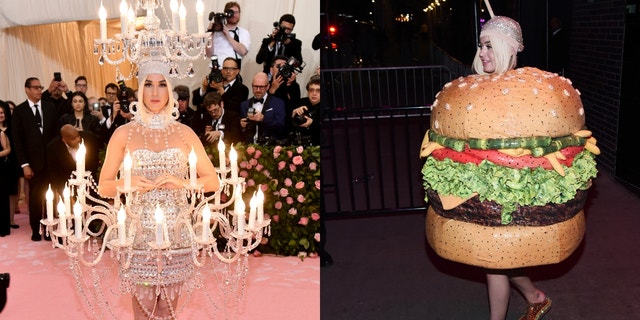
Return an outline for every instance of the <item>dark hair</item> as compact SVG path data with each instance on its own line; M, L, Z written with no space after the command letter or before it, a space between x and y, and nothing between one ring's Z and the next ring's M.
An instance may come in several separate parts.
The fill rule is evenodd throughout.
M279 23L283 22L283 21L291 23L295 26L296 23L295 18L292 14L285 14L281 16L279 20Z
M83 80L88 82L86 77L82 75L80 76L79 76L75 79L74 84L75 84L79 83L77 82Z
M118 95L120 94L120 89L118 85L114 83L109 83L105 86L105 90L104 91L106 95L106 90L109 88L115 89Z
M306 89L309 90L310 85L315 84L320 86L320 76L318 75L315 75L311 76L306 86Z
M224 59L223 63L229 60L235 61L233 62L235 63L237 68L240 70L241 68L240 69L240 64L236 58L232 57L228 57Z
M189 88L185 85L178 85L174 88L174 92L176 92L179 100L186 100L188 101L190 97L190 93Z
M83 93L79 91L75 91L77 92L72 92L68 97L68 103L72 110L73 110L72 105L73 98L76 96L80 96L83 99L84 103L84 111L85 113L90 112L88 100L87 96Z
M217 92L213 91L208 93L204 96L202 106L206 108L207 107L213 104L218 105L220 105L222 101L222 96Z
M30 77L26 79L25 84L25 88L31 86L31 82L36 80L40 80L36 77Z
M285 62L290 58L284 55L277 55L273 57L271 64L271 66L275 66L276 59L277 60L284 60Z
M8 103L4 102L5 101L0 100L0 107L4 110L5 116L4 125L8 126L7 127L7 133L10 133L11 131L11 111L9 106Z
M233 1L225 3L224 12L226 12L232 8L233 7L238 7L238 11L241 12L241 9L239 4L238 3L238 2Z

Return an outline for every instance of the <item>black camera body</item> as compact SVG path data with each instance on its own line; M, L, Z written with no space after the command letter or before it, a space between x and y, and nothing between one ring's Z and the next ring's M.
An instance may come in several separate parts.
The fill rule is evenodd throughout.
M208 79L207 77L209 83L213 82L218 83L222 82L224 78L220 69L220 65L219 64L217 55L213 55L211 58L211 71L208 76Z
M285 64L281 65L277 68L278 70L278 75L282 76L283 79L286 83L291 76L294 72L301 73L306 65L306 63L298 60L293 56L289 58Z
M275 42L282 42L286 40L287 39L295 39L297 34L293 33L287 33L285 32L285 28L280 26L278 22L274 22L273 24L274 28L278 29L278 31L274 38Z
M305 123L306 123L307 119L306 117L313 118L313 112L309 112L308 110L303 114L294 116L292 119L292 121L295 126L299 126Z
M120 91L120 97L119 101L121 110L126 113L130 113L130 109L129 107L130 103L128 99L127 92L127 88L124 80L119 80L118 83Z
M226 11L228 12L220 13L210 12L209 15L209 21L213 21L213 23L211 29L207 30L208 32L212 32L223 31L223 25L227 24L226 23L226 19L233 16L234 14L235 13L231 10Z

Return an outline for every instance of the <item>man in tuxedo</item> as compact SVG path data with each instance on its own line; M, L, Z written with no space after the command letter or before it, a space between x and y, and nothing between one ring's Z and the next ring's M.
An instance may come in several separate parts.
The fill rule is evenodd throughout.
M114 83L108 83L105 87L105 95L107 102L106 104L101 106L101 110L95 111L94 109L91 113L100 119L100 122L103 127L104 137L104 144L108 142L115 129L119 126L127 123L132 117L131 113L126 113L121 110L119 99L123 95L118 85Z
M206 113L206 110L202 104L203 102L203 97L210 92L217 92L221 95L225 110L231 110L239 114L240 112L240 103L248 98L249 94L249 88L243 84L240 75L239 76L241 70L238 61L234 58L230 57L223 60L222 71L223 81L221 82L209 81L208 76L203 80L201 88L195 89L193 92L192 104L196 106L197 110Z
M274 74L270 72L274 56L283 55L289 57L294 57L300 62L304 61L301 54L302 43L301 40L295 38L295 34L292 32L295 26L295 17L290 14L283 14L278 21L278 26L273 29L272 34L262 40L261 46L256 56L256 62L263 65L263 72L264 72L273 76Z
M240 121L243 134L243 140L247 143L255 143L268 144L285 138L285 105L283 100L277 97L268 94L269 83L268 74L259 71L254 77L252 82L252 86L254 97L242 102L240 115L241 119Z
M175 92L174 96L178 104L178 110L179 114L177 120L183 124L191 126L195 112L196 111L189 106L190 92L189 88L185 85L176 85L173 91Z
M60 135L47 144L46 150L47 152L47 168L56 168L49 171L49 179L52 189L57 195L61 195L64 188L72 173L76 168L76 156L80 143L83 142L86 150L85 161L85 170L90 171L97 182L97 171L99 163L99 144L97 138L89 132L79 130L70 124L65 124L60 130Z
M242 140L239 114L233 111L224 108L224 102L221 95L217 92L210 92L205 95L203 104L207 112L200 113L199 116L195 117L192 123L192 127L205 145L213 144L217 145L219 139L222 139L227 146L240 142Z
M18 162L22 168L24 177L29 184L29 219L32 232L31 241L40 241L42 237L39 233L40 221L43 217L43 202L48 183L46 165L46 145L59 134L59 125L60 111L56 105L48 101L42 99L43 86L38 78L30 77L25 82L25 92L27 96L27 100L15 107L12 117L12 133L14 141L13 145L15 149Z

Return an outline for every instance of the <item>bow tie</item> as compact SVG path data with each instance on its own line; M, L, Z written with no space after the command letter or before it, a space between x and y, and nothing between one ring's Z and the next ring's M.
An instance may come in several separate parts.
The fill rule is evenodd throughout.
M259 99L253 98L253 103L258 103L263 104L264 102L264 98Z

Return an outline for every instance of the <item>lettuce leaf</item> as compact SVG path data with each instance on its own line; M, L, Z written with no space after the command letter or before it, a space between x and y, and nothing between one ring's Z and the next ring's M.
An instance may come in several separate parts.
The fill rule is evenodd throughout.
M443 195L453 195L466 198L477 192L481 201L487 200L494 201L502 206L502 223L507 224L511 222L511 213L515 210L517 205L526 206L544 205L548 203L564 203L574 198L578 190L586 190L590 185L590 180L596 177L597 173L595 157L590 151L584 150L575 157L571 167L564 166L565 176L563 177L554 170L546 170L540 167L534 168L517 169L500 166L485 160L479 164L454 162L448 158L440 161L430 156L426 160L421 171L423 176L423 184L426 189L430 188Z

